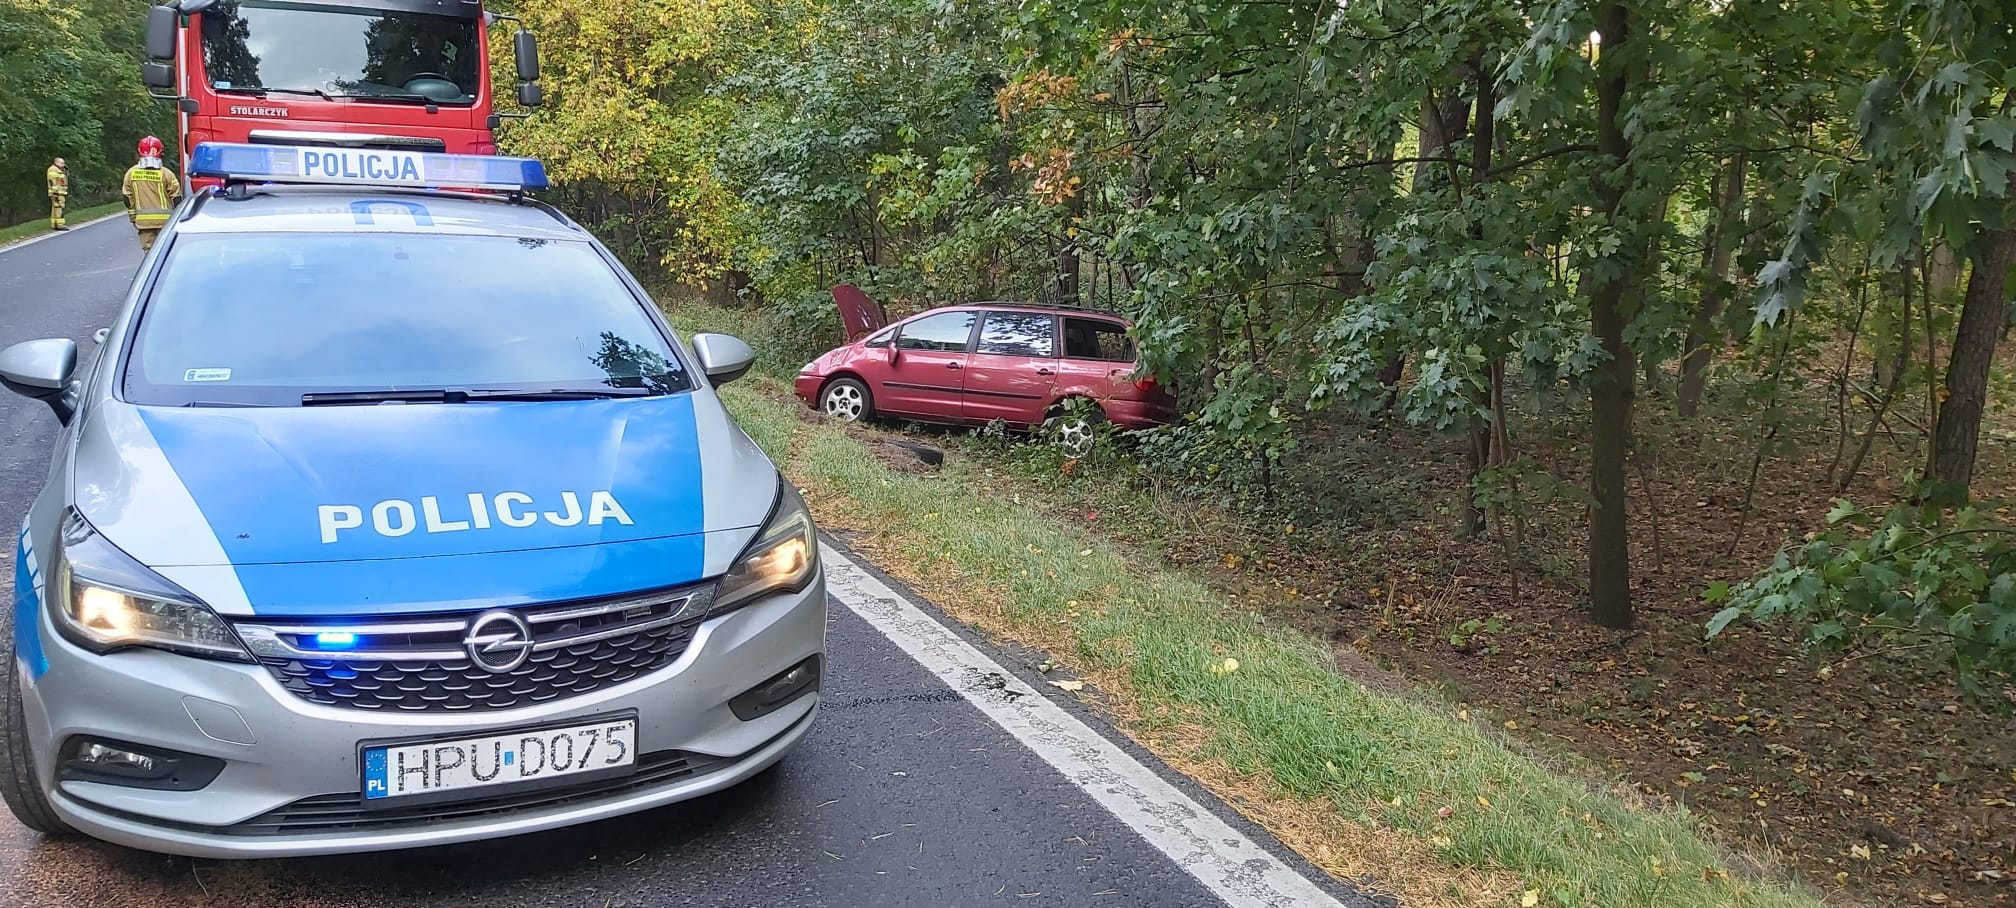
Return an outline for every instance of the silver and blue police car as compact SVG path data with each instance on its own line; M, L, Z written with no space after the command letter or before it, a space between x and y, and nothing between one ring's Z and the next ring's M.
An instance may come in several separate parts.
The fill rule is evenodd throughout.
M738 339L703 334L682 345L632 276L578 224L521 194L546 184L538 161L375 150L202 145L190 172L227 180L227 189L189 200L143 262L121 312L87 367L69 339L25 341L0 352L0 381L50 405L63 423L48 479L20 531L0 704L0 794L23 824L47 834L78 832L144 849L218 858L329 854L464 841L547 829L646 809L729 787L771 766L806 735L818 707L827 608L814 527L799 496L725 413L713 389L747 370L752 352Z

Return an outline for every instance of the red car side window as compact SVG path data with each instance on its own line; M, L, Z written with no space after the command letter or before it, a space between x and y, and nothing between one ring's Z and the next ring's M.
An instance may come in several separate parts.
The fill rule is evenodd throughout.
M1047 313L989 312L983 324L978 349L978 353L1051 359L1054 354L1054 317Z
M1095 319L1065 317L1064 322L1064 355L1068 358L1115 362L1133 362L1135 358L1134 345L1121 324Z
M910 322L903 326L897 341L898 349L948 352L965 352L970 342L975 313L970 311L956 311L933 315Z

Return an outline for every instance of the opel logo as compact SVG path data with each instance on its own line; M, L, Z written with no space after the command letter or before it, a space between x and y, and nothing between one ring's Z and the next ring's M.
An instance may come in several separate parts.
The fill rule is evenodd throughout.
M530 626L524 619L509 611L490 611L479 616L470 624L462 642L473 663L486 671L499 674L509 673L523 664L531 655L534 645L533 636Z

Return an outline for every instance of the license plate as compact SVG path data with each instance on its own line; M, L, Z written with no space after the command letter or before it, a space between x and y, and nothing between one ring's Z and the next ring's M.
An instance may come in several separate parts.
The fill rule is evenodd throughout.
M569 727L521 731L443 741L367 747L362 752L364 798L369 803L593 774L625 773L636 764L636 719L629 716Z

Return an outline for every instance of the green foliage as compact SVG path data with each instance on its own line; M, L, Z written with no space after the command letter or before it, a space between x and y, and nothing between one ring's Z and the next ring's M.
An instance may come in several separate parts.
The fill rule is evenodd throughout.
M1142 369L1176 388L1187 421L1142 441L1163 478L1274 499L1319 410L1335 407L1400 419L1450 437L1506 427L1501 442L1522 451L1504 402L1581 409L1622 372L1656 375L1692 342L1741 352L1712 368L1716 400L1748 403L1775 444L1789 437L1787 397L1830 369L1821 358L1853 330L1877 336L1886 378L1896 350L1907 350L1897 401L1936 378L1922 351L1955 330L1950 299L1914 307L1906 324L1897 297L1934 243L1965 257L2010 216L2006 176L2016 167L2007 0L1827 0L1799 3L1404 0L1382 3L1050 0L988 5L915 0L745 0L697 5L625 0L529 0L521 5L548 52L550 107L509 135L514 147L550 158L563 192L628 257L662 263L676 280L725 279L743 304L762 307L783 350L805 357L840 339L828 289L857 282L896 316L946 302L1013 299L1105 306L1134 319ZM1517 497L1560 491L1535 475L1531 484L1472 476L1492 516L1518 518ZM1624 407L1573 439L1593 451L1624 452L1637 428ZM1592 512L1618 515L1624 470L1590 470ZM1607 42L1591 39L1607 14L1630 22ZM1621 338L1598 338L1597 322L1616 314ZM1852 290L1879 288L1865 319Z
M969 41L967 16L913 0L860 0L842 5L770 8L793 38L755 49L714 90L740 111L721 146L721 173L737 187L742 205L738 221L746 239L732 253L732 262L752 274L761 293L805 313L832 306L823 294L832 284L851 280L881 300L991 296L1000 289L1001 264L981 265L1003 240L1025 229L1025 213L1003 204L1011 151L993 114L996 77L981 46Z
M1929 646L1949 655L1963 691L1974 697L1997 699L1998 688L2016 676L2016 531L1988 503L1949 509L1933 505L1902 505L1881 515L1868 514L1843 498L1827 515L1831 529L1797 548L1781 553L1767 572L1732 589L1722 584L1708 590L1708 599L1728 603L1706 626L1711 639L1741 617L1761 621L1792 620L1805 625L1807 644L1827 653L1871 645Z
M146 0L0 0L0 225L47 215L45 172L55 157L64 157L69 165L71 202L79 208L116 197L124 170L133 163L135 145L143 135L156 134L173 149L173 108L149 98L139 79L138 65Z
M760 5L750 0L704 3L659 3L636 0L543 0L516 4L526 26L539 36L546 105L531 119L505 123L498 139L508 152L538 157L546 163L562 203L599 229L613 248L639 265L659 267L680 280L697 281L721 275L730 251L744 238L737 232L738 199L717 173L718 143L703 138L723 133L734 120L736 105L709 90L749 48L771 40ZM508 52L492 52L500 69L512 58ZM498 29L499 42L510 32Z
M1469 619L1456 623L1451 629L1448 636L1448 643L1454 649L1494 654L1500 649L1496 644L1489 642L1489 638L1504 631L1505 625L1502 619L1494 616L1483 619Z

